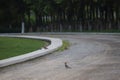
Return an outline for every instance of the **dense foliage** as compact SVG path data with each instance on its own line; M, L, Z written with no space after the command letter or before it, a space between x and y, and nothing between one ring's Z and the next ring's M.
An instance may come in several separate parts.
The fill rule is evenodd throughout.
M19 32L20 30L21 22L24 21L25 23L25 30L26 32L35 31L59 31L57 32L64 31L106 31L120 31L120 1L118 0L0 0L0 32L4 31Z

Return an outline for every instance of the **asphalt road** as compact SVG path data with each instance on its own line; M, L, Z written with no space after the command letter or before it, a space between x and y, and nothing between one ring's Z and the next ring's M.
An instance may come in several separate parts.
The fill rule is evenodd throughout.
M0 68L0 80L120 80L120 35L107 35L84 34L81 34L77 35L41 35L43 36L55 37L60 38L64 40L68 40L71 44L70 48L62 52L55 52L45 56L39 57L36 59L35 59L21 63L9 66L4 68ZM66 69L64 63L64 62L68 62L66 63L72 68L70 69ZM40 35L36 35L39 36L41 36Z

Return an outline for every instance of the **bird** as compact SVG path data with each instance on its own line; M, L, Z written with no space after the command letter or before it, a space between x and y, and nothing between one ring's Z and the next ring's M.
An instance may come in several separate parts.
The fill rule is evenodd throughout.
M71 69L70 65L69 67L66 61L64 64L65 64L65 68L67 69Z
M44 49L48 49L45 45L44 48Z

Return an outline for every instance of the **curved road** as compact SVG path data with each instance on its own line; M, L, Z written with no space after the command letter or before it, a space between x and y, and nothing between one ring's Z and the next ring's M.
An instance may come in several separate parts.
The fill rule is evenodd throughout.
M38 59L35 59L21 63L9 66L4 68L0 68L0 80L120 80L120 35L97 35L87 34L89 35L84 34L80 34L78 35L41 35L44 36L55 37L60 38L64 40L68 40L71 44L71 46L69 49L62 52L55 52L51 54L37 58ZM67 62L71 69L66 69L64 65L64 62Z

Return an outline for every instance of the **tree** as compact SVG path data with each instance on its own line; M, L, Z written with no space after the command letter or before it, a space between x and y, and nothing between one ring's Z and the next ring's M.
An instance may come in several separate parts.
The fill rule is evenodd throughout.
M26 22L26 31L28 31L31 29L34 31L104 31L109 30L107 31L114 30L120 30L120 1L114 0L10 0L8 1L0 0L0 25L8 26L9 25L11 27L10 25L16 25L16 24L20 25L21 22L24 21ZM34 20L32 20L32 17L34 17ZM9 16L8 14L9 12ZM5 6L2 6L3 5Z

